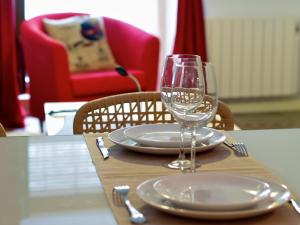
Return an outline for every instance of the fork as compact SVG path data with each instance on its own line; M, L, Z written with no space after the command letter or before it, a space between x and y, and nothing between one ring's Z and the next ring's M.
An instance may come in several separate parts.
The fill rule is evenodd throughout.
M136 208L133 207L128 198L128 194L130 190L130 187L127 185L122 185L120 186L115 186L113 189L113 201L118 205L125 205L130 215L130 222L138 224L147 222L146 221L146 219L143 214L139 212Z
M232 137L228 136L230 137L227 136L226 140L223 143L232 149L233 149L233 150L237 156L244 157L248 156L248 152L245 145L243 143L239 143L235 141Z
M248 156L248 152L246 148L245 144L241 143L234 143L233 145L237 150L240 156L244 156L246 157Z

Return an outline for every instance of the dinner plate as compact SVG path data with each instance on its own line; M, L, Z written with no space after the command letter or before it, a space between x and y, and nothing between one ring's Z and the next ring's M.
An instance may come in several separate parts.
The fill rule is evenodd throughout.
M144 182L137 186L137 194L144 202L161 211L178 216L190 218L202 219L213 220L225 220L246 218L264 214L272 211L278 208L284 204L288 201L291 195L289 191L283 185L269 181L263 180L265 182L269 184L271 192L269 197L259 202L251 208L247 208L238 210L207 210L191 209L180 206L174 204L169 200L162 197L159 193L154 190L153 185L158 179L152 179Z
M155 190L165 198L168 199L175 204L187 208L191 208L209 210L229 210L240 209L250 207L256 204L269 196L270 192L269 184L251 177L242 176L237 174L221 173L196 173L194 174L182 174L166 176L162 177L155 182L153 186Z
M146 124L130 127L124 131L124 135L142 145L153 147L176 147L180 146L181 142L180 133L180 124ZM206 140L214 134L209 128L203 127L198 127L196 134L196 143L200 143ZM184 134L184 140L183 145L186 147L190 146L191 140L190 134Z
M124 135L124 131L129 128L123 128L116 130L108 134L108 138L114 143L125 148L133 151L151 154L169 155L178 154L179 150L179 147L170 148L156 147L143 146L133 140L129 138ZM212 132L212 136L205 141L201 143L196 146L196 152L201 152L206 151L210 149L212 149L218 145L219 145L226 139L225 135L221 132L214 129L209 128ZM185 153L189 153L190 151L190 147L188 147L184 149Z

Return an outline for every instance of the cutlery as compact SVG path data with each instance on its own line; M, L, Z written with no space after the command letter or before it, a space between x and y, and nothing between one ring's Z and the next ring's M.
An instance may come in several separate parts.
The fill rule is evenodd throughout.
M116 204L121 205L125 204L126 207L130 215L130 221L133 223L137 223L137 224L146 222L146 219L143 214L139 212L136 208L134 208L129 200L128 195L130 188L128 185L122 185L120 186L115 186L113 189L113 200Z
M104 142L102 137L98 137L97 139L96 137L96 144L102 155L104 159L105 160L109 158L110 153L109 149L104 146Z
M289 201L289 202L297 212L299 215L300 213L300 202L298 200L291 198Z
M300 201L296 199L291 196L288 202L290 203L298 214L300 214ZM286 185L282 184L283 187L288 190L288 187Z
M237 143L233 144L233 145L237 150L241 156L243 156L247 157L248 155L248 154L245 144L241 143Z
M248 152L246 148L245 144L234 141L231 137L227 137L225 141L223 143L227 146L231 148L235 153L237 156L242 157L246 157L248 156Z
M224 144L228 147L231 148L235 153L237 151L233 145L234 144L230 143L227 139L222 143Z

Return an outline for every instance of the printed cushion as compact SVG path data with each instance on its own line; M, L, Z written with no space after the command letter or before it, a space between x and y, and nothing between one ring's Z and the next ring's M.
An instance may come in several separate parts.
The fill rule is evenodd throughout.
M46 30L50 36L64 43L68 52L69 66L71 72L77 72L94 70L115 69L116 63L109 46L105 36L105 29L102 16L98 18L87 16L76 16L63 19L50 19L46 18L43 20Z

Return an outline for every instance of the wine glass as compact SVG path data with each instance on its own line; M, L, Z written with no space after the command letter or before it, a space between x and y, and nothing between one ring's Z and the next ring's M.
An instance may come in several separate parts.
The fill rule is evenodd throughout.
M166 57L163 72L162 74L160 90L161 94L161 100L165 106L178 122L180 126L180 134L181 142L179 150L179 155L177 159L167 164L167 168L179 169L183 170L191 167L191 161L186 159L185 158L183 141L184 143L184 135L185 127L184 120L180 116L185 114L186 111L191 110L198 106L202 100L204 93L204 83L203 76L200 69L201 67L201 60L200 56L196 55L186 54L176 54L174 55L170 55ZM200 98L194 99L189 99L188 96L192 94L190 93L193 88L197 90L198 96ZM184 67L180 67L181 64L189 65L189 70L183 70ZM184 98L180 99L180 94Z
M188 111L185 116L185 125L191 129L191 166L190 168L191 172L195 172L195 169L201 165L201 163L195 160L196 148L196 137L197 129L201 127L207 126L207 124L213 120L216 114L218 106L218 100L217 85L215 69L213 64L209 62L204 62L202 65L202 69L205 82L205 93L204 98L201 104L196 109L192 111Z

